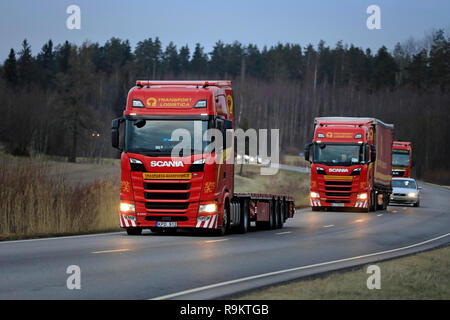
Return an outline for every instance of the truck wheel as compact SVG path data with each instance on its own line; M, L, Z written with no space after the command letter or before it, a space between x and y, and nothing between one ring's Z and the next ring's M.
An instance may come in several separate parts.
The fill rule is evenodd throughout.
M134 227L135 228L127 228L126 230L128 235L141 235L142 231L142 228L138 228Z
M311 207L312 211L320 211L320 207Z
M226 234L229 229L229 210L226 204L224 207L223 219L221 228L216 231L216 235L218 236L222 236Z
M373 190L370 194L370 200L369 207L369 211L372 212L376 210L375 195L374 191Z
M272 229L276 229L278 227L279 221L280 204L279 201L275 201L273 207L273 213L272 211L273 217L273 222L271 228Z
M249 207L248 201L244 200L241 207L240 218L240 223L237 229L237 232L242 234L247 232L248 231L250 226Z
M278 213L278 222L276 226L276 228L282 228L284 223L284 218L285 206L283 202L280 202L278 208L279 208Z

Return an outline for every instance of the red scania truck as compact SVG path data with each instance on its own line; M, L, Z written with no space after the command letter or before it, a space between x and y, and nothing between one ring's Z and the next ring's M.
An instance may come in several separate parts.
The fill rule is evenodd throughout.
M392 161L393 125L384 123L374 118L336 117L321 117L315 119L315 129L312 143L305 145L305 159L311 162L311 172L310 203L312 210L316 211L327 208L357 208L366 212L386 208L392 189L391 165ZM313 153L310 161L310 153Z
M157 232L162 231L166 232L187 228L192 230L209 229L217 234L222 235L232 229L242 233L247 232L251 221L255 221L258 228L281 228L286 219L294 215L295 207L293 198L286 195L242 193L234 193L234 161L227 161L234 155L234 140L225 132L234 128L233 113L233 99L231 81L137 81L135 86L129 91L125 110L122 117L112 121L112 146L122 151L121 160L120 225L131 235L139 235L145 228ZM216 129L223 133L223 147L216 150L209 150L206 146L212 142L204 138L207 129ZM173 138L172 133L177 129L187 133L187 141L191 140L193 148L185 154L183 150L173 155L174 148L182 140ZM118 130L121 125L125 126L123 134Z
M412 146L411 142L407 142L393 141L392 168L392 177L403 177L407 178L411 177L411 169L413 165L412 156Z

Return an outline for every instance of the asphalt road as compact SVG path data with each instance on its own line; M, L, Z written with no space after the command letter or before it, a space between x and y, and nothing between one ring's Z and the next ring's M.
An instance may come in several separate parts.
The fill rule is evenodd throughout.
M253 231L243 235L234 234L221 237L180 233L174 236L145 233L141 236L127 236L125 232L35 240L0 242L0 299L134 299L169 298L209 299L222 297L245 290L306 275L410 253L446 243L450 241L450 190L436 186L423 184L421 208L390 206L387 211L372 213L336 212L313 212L308 209L298 211L294 219L289 220L283 229L267 231ZM78 265L81 271L81 290L69 290L66 285L67 277L66 270L69 265Z

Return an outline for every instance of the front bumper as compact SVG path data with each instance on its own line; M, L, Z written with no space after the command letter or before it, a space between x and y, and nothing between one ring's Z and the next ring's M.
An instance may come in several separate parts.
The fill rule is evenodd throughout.
M188 228L211 229L217 229L218 227L219 214L217 213L206 215L203 214L197 217L189 219L186 221L178 221L171 217L167 216L168 217L161 216L161 219L155 220L151 215L145 214L141 215L137 214L124 213L120 213L120 228L131 228L135 227L142 228L155 228L158 221L159 222L166 222L177 221L177 228Z
M338 208L368 208L369 202L366 198L366 200L356 200L346 202L322 199L314 198L310 198L310 206L313 207L317 207Z
M413 204L417 203L419 201L419 197L411 198L413 197L403 196L395 196L391 195L389 202L390 203L398 203Z

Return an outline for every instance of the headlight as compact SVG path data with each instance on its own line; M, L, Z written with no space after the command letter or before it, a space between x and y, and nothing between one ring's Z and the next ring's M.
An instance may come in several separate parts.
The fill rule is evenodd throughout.
M357 199L366 200L368 197L367 193L361 193L357 195Z
M316 192L311 192L310 195L311 198L319 198L320 196L320 194Z
M130 163L135 164L142 164L142 162L141 161L136 159L130 158Z
M196 160L191 164L204 164L205 162L205 158L200 159Z
M417 194L413 192L409 193L408 192L408 197L414 198L417 197Z
M121 204L120 202L120 211L123 212L135 212L135 205L133 204L126 203L122 202Z
M215 203L212 203L208 204L200 204L198 212L201 213L213 213L217 211L217 204Z

